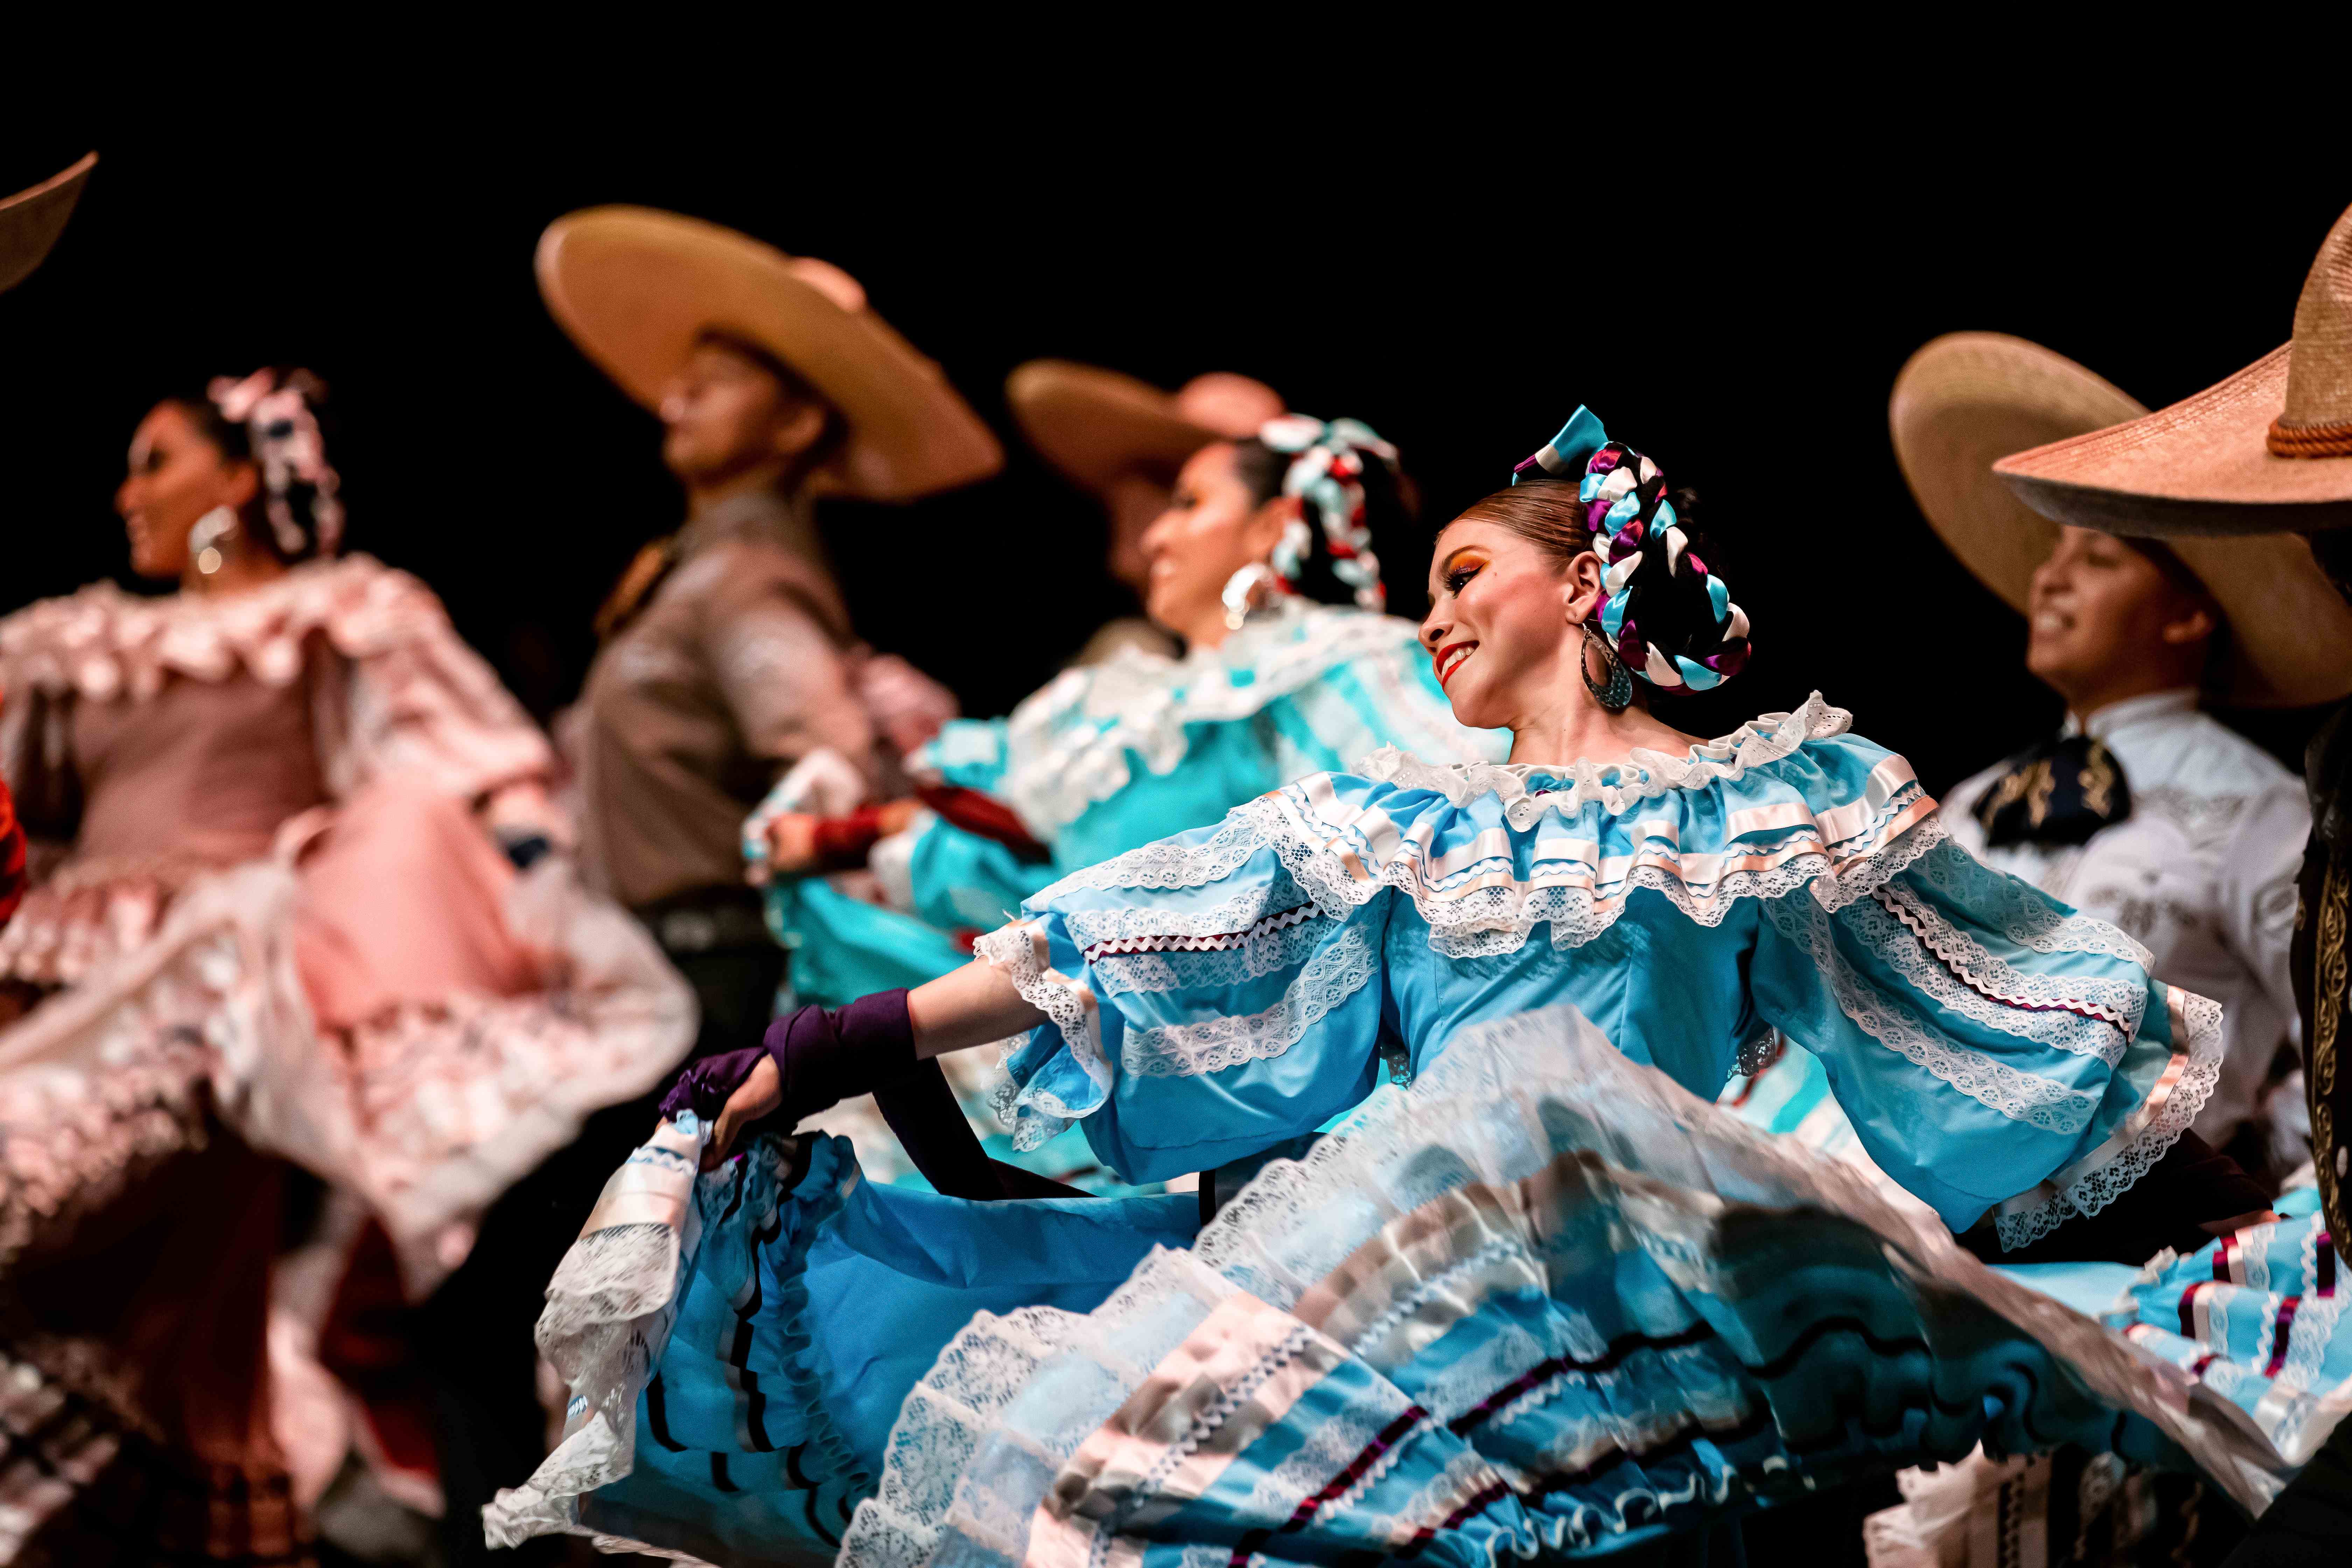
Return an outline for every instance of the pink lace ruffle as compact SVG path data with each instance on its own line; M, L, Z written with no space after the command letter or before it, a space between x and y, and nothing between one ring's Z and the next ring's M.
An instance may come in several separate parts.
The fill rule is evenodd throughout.
M444 792L470 798L517 780L551 777L554 761L543 737L484 661L458 638L436 596L418 580L363 554L301 564L264 587L218 598L186 594L144 599L104 583L33 605L0 621L0 691L71 693L93 701L145 700L174 677L216 682L244 674L277 687L300 678L313 639L321 639L351 665L351 688L320 741L331 790L340 796L386 773L415 768ZM0 744L16 753L6 717L0 717Z

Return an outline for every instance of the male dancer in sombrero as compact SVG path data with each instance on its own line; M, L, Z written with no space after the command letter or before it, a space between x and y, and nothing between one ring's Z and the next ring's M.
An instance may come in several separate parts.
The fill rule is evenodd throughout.
M592 360L661 422L663 459L686 491L686 523L644 549L598 617L602 645L564 739L582 785L583 868L644 921L695 991L703 1019L696 1055L758 1041L770 1018L787 957L764 927L757 891L743 883L741 823L782 773L802 763L828 779L835 810L853 807L956 710L950 695L899 660L874 655L856 640L815 526L814 503L826 494L898 502L986 478L1002 461L1000 446L937 368L867 307L861 285L839 268L690 218L641 207L597 207L562 217L541 237L536 268L549 310ZM452 1560L482 1552L473 1513L494 1487L520 1480L542 1453L543 1420L530 1383L531 1324L548 1273L604 1173L641 1136L649 1104L603 1116L490 1215L467 1272L436 1298L442 1342L467 1358L441 1368Z
M2306 534L2315 561L2345 599L2352 602L2352 210L2332 227L2303 287L2289 343L2220 384L2158 413L2015 455L1994 468L2033 510L2061 524L2132 536L2160 536L2176 548L2265 550L2264 535ZM2297 1268L2247 1279L2224 1251L2200 1311L2184 1297L2181 1326L2198 1354L2226 1330L2225 1316L2270 1320L2273 1365L2301 1367L2333 1328L2344 1300L2345 1238L2352 1234L2352 1068L2345 1037L2352 979L2346 942L2352 924L2352 727L2340 709L2311 745L2306 772L2314 824L2301 874L2293 952L2315 1176L2325 1212L2295 1222L2306 1232ZM2341 1423L2231 1561L2232 1568L2341 1563L2352 1547L2352 1422ZM2235 1239L2276 1253L2279 1237L2250 1234ZM2210 1382L2203 1362L2185 1363Z

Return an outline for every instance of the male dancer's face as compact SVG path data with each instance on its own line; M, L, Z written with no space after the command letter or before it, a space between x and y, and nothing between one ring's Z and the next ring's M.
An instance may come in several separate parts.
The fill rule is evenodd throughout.
M2119 539L2090 529L2065 527L2052 555L2033 574L2028 598L2027 668L2084 714L2132 692L2197 684L2217 618L2210 604L2183 590L2147 554Z
M719 342L705 342L697 347L684 368L667 388L659 410L666 427L663 448L665 464L691 489L708 489L750 473L762 466L789 461L814 444L823 433L825 410L814 402L792 395L772 372L751 357Z

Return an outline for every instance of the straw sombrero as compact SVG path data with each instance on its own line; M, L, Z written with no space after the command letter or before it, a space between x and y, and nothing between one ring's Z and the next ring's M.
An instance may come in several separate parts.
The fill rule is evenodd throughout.
M0 201L0 292L11 289L35 270L59 237L98 159L95 152L88 153L58 174Z
M2018 454L1999 464L1998 473L2038 512L2063 521L2128 534L2158 535L2305 532L2352 525L2352 210L2331 229L2305 281L2289 343L2218 384L2156 413Z
M859 283L839 268L811 258L794 258L728 228L656 209L614 205L578 211L551 224L538 245L535 270L549 310L581 349L637 402L653 408L702 334L717 330L757 345L793 367L839 408L850 429L844 451L817 479L828 489L872 500L901 500L976 481L1002 466L1002 447L939 369L870 310Z
M1264 384L1229 372L1198 375L1173 395L1118 372L1050 358L1026 363L1014 370L1005 384L1009 405L1025 437L1053 466L1079 487L1100 495L1120 478L1136 475L1167 486L1192 454L1213 441L1244 438L1286 410L1279 395Z
M2028 508L1993 471L2007 455L2137 420L2146 409L2122 391L2075 363L2022 338L1971 331L1937 338L1918 351L1898 374L1888 411L1897 460L1922 510L1948 547L1984 583L2020 612L2025 609L2032 574L2055 547L2059 524ZM2230 540L2176 539L2173 550L2211 593L2230 623L2229 663L2222 697L2232 704L2260 707L2295 706L2329 700L2352 692L2352 612L2322 573L2305 541L2290 533Z

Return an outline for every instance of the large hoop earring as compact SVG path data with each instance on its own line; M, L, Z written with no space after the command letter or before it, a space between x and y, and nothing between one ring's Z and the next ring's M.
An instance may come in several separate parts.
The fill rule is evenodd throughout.
M227 505L220 505L205 513L190 529L188 542L191 557L200 575L207 578L218 574L225 563L225 554L222 546L237 531L239 521L236 512Z
M1239 631L1252 614L1266 607L1280 598L1284 591L1282 579L1274 568L1262 562L1253 562L1237 570L1228 580L1221 594L1227 630Z
M1608 672L1605 680L1595 681L1585 659L1580 655L1580 671L1590 692L1604 710L1612 713L1622 712L1631 704L1634 694L1632 678L1622 658L1606 637L1596 631L1589 618L1580 623L1588 647L1598 647Z

